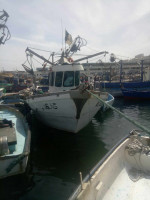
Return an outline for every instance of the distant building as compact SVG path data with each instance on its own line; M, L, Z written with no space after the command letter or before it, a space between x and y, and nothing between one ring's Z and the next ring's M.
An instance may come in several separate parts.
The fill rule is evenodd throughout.
M144 58L144 54L139 54L134 57L137 59L143 59Z

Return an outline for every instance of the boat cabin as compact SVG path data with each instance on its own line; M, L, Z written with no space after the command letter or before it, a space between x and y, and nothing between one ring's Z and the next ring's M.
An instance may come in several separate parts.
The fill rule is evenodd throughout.
M60 65L54 66L52 70L49 75L49 89L50 91L54 90L58 91L59 90L68 90L76 88L80 83L80 73L84 71L84 69L82 65L78 64L73 64L69 65L68 64L64 65Z

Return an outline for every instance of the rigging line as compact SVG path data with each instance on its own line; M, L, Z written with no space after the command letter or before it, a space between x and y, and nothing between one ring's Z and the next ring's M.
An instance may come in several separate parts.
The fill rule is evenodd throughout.
M92 58L88 58L88 60L92 61L101 59L101 57L96 57Z
M117 56L118 56L131 59L131 57L124 56L115 54Z
M52 53L52 51L45 50L34 48L30 47L28 48L33 49L41 51L48 52Z
M29 47L28 48L37 50L45 52L52 53L53 51L44 50L35 48ZM54 54L56 55L61 55L61 52L59 51Z
M38 61L38 60L33 57L31 58L33 59L42 65L42 63Z
M30 60L31 59L31 55L28 55L27 53L26 57L27 55L27 60L29 65L31 68L32 70L32 65L31 60L30 62L28 57L30 56Z
M96 52L100 52L99 51L92 48L87 45L86 47L91 50Z

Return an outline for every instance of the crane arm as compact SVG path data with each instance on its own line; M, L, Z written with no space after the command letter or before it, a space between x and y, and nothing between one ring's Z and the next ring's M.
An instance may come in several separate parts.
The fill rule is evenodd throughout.
M24 51L27 52L28 52L34 55L43 60L43 61L48 63L52 65L53 63L46 59L42 56L41 56L30 49L28 48Z

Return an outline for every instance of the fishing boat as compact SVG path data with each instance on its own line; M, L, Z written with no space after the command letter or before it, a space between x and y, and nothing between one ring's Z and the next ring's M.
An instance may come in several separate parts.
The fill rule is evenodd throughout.
M5 178L9 176L20 174L25 172L27 166L29 154L30 152L30 131L23 115L16 109L8 106L0 105L0 179Z
M141 90L143 91L139 90L133 89L135 90L131 89L133 90L126 89L122 89L123 97L127 99L131 99L135 100L133 99L140 100L147 100L145 99L149 100L150 98L150 90Z
M135 89L139 91L146 90L150 90L150 71L148 66L147 68L147 62L144 63L144 59L143 61L142 59L140 65L138 62L138 66L139 67L133 67L134 73L133 70L131 74L130 75L131 66L124 69L124 73L123 71L123 63L122 60L119 64L119 72L115 72L117 73L117 77L116 74L114 77L116 78L111 77L111 69L108 76L109 77L109 81L105 76L103 78L103 75L99 81L96 80L95 82L95 86L103 91L106 91L113 95L115 97L122 97L123 95L122 91L121 89L123 88L131 90L135 90ZM136 66L137 64L137 63L128 63L128 65L131 65ZM124 64L125 65L127 66L127 63ZM144 66L145 63L145 68ZM104 73L106 73L105 71ZM108 70L109 72L109 69Z
M133 130L129 135L124 138L112 149L108 153L93 169L88 176L86 176L82 181L82 175L80 172L80 177L81 183L72 195L70 196L69 200L100 200L98 199L105 200L117 200L123 199L127 200L132 199L140 199L149 200L150 174L150 137L145 135L141 135L138 131Z
M85 71L82 65L78 63L80 61L84 59L79 59L73 61L73 60L70 56L69 52L75 52L80 49L79 44L82 44L80 36L78 36L71 45L69 51L68 49L64 52L62 52L61 57L57 62L51 62L47 60L30 49L28 47L26 51L29 54L33 55L31 57L35 55L42 59L51 65L51 68L49 74L49 91L41 94L36 94L36 87L34 92L30 93L26 98L26 102L34 112L39 120L43 121L47 125L57 129L75 133L79 132L83 128L89 123L97 112L103 107L103 103L100 102L87 91L87 89L91 91L96 95L105 101L109 101L110 96L107 92L95 91L90 83L80 83L80 75ZM96 54L97 55L103 54L105 52L101 52ZM29 68L22 66L29 71ZM32 75L34 70L31 70ZM96 55L92 55L91 57ZM54 58L51 59L54 60Z
M1 97L0 102L0 104L15 105L23 104L24 102L22 98L21 100L21 94L17 93L6 93Z
M94 97L86 91L88 86L80 83L80 78L79 80L80 73L83 69L82 65L76 64L71 65L58 65L53 68L53 72L50 73L51 80L48 93L38 94L32 94L26 97L26 102L34 112L38 119L42 120L45 124L54 128L70 132L76 133L86 126L92 119L95 114L100 110L103 105ZM109 94L106 92L104 92L90 90L95 94L101 98L105 101L109 101Z
M145 90L150 90L150 81L139 81L135 82L110 82L112 83L105 82L101 82L100 84L100 88L104 88L101 90L106 91L110 93L115 97L121 97L123 96L122 89L123 88L129 90L136 90L140 91Z

